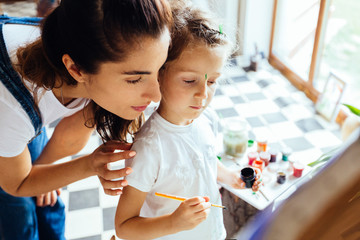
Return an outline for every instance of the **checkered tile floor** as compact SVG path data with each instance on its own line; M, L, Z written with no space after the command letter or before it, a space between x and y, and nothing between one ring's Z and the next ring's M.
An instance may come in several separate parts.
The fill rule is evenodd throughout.
M269 66L266 62L262 63L260 72L246 72L240 66L245 66L244 62L238 61L226 70L211 105L222 118L240 116L246 119L249 124L249 138L256 140L256 137L265 133L268 137L270 147L280 148L286 146L291 147L293 151L292 158L301 159L305 162L312 162L323 153L340 144L340 134L338 126L327 122L315 113L313 104L306 96L291 85L280 73ZM66 238L70 240L109 240L114 233L114 218L118 197L105 195L97 177L91 177L72 184L64 188L61 196L66 205ZM36 14L34 1L28 1L22 3L2 5L4 11L13 16L31 16ZM102 142L95 133L84 149L75 157L92 152ZM48 134L51 135L56 123L48 126Z
M325 152L341 143L338 125L330 124L315 113L313 103L301 92L297 90L277 71L264 62L259 72L244 72L241 67L235 66L228 68L224 75L211 105L221 117L225 118L235 116L240 116L245 118L249 124L249 138L256 140L256 135L266 133L269 137L269 146L279 148L286 146L291 147L293 151L292 157L296 159L305 159L305 163L313 161ZM63 190L62 197L66 205L67 216L66 221L66 238L72 240L109 240L114 233L114 216L118 198L105 195L96 176L71 184ZM77 156L92 152L101 142L98 136L94 134L87 145ZM48 129L50 134L56 124L52 124Z

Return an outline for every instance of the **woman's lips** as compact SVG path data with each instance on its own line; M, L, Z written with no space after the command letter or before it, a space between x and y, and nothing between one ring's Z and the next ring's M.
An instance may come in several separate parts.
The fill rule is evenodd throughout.
M146 109L148 105L144 105L146 106L132 106L132 107L135 111L142 112Z
M202 106L189 106L192 108L198 110L202 108Z

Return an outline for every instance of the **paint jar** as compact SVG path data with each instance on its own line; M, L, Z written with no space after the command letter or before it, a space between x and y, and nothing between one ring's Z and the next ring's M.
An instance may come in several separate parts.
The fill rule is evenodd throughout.
M277 158L278 150L276 149L271 149L269 150L270 156L270 161L271 163L276 162Z
M242 169L240 175L241 179L245 182L245 187L248 188L252 188L253 185L255 181L256 175L255 170L249 167L247 167Z
M249 152L248 155L248 165L252 166L253 162L258 158L258 153L256 152Z
M254 167L260 169L261 173L264 167L264 162L261 160L255 160L252 165Z
M277 183L282 184L286 181L286 174L283 172L278 172L277 175Z
M256 142L257 140L257 152L266 152L267 148L267 137L264 135L260 135L262 136L257 137Z
M248 141L247 122L241 118L239 117L230 117L232 118L228 118L223 121L223 140L224 150L225 154L231 157L237 158L241 158L243 156L247 149Z
M271 156L270 153L266 152L260 152L259 157L261 161L262 159L263 163L264 161L265 167L268 166L270 159Z
M302 175L302 173L304 169L304 165L298 162L295 162L293 165L293 176L297 177L301 177Z
M284 161L288 161L289 159L290 154L291 156L292 150L292 149L288 147L284 147L286 148L283 148L282 153L282 160Z

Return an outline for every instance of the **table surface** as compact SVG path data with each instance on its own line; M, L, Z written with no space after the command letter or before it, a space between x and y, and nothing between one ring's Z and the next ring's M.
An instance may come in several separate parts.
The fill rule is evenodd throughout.
M225 184L218 183L223 187L232 193L256 208L262 210L270 205L274 203L275 200L279 200L287 198L290 194L294 192L301 182L308 178L312 169L312 168L306 165L300 178L293 176L293 170L291 165L291 154L290 157L290 161L283 161L281 158L281 154L278 154L276 162L270 164L263 169L262 174L262 178L263 186L259 187L262 193L259 191L255 193L250 189L235 189ZM223 164L228 167L241 169L249 166L248 163L247 153L252 151L256 151L256 141L253 146L247 149L246 153L242 158L238 159L232 159L223 154L221 155ZM277 183L277 172L280 171L286 173L286 181L282 184Z

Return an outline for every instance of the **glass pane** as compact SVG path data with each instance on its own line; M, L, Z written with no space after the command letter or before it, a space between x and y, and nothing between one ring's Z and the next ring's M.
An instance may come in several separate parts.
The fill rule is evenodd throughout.
M308 80L310 66L313 49L315 33L319 14L320 0L279 0L277 9L275 31L273 47L273 53L285 64L301 77L306 80Z
M352 104L358 107L360 107L360 34L360 20L359 16L360 8L360 0L333 0L330 9L328 22L326 31L324 47L321 58L321 63L318 77L314 82L314 87L321 92L324 88L325 83L330 71L334 72L347 83L347 85L342 102Z

